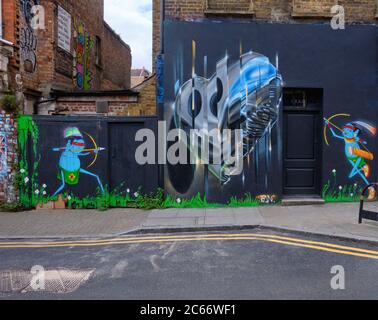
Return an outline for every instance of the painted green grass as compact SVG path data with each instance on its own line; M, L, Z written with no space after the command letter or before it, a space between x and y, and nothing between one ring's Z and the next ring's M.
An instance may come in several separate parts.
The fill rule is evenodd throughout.
M328 181L326 185L323 188L322 197L326 202L331 203L354 202L359 202L362 189L358 184L350 185L339 186L334 182Z
M163 204L163 208L215 208L219 208L223 206L221 204L213 203L208 203L206 199L202 198L200 194L196 194L198 195L196 196L191 199L175 199L171 196L167 196Z
M175 199L170 196L168 196L164 203L164 208L226 208L249 207L256 207L265 205L260 202L254 198L253 198L251 194L247 193L243 198L232 197L227 204L211 203L207 202L205 198L202 198L199 194L191 199L184 200L180 199Z
M239 199L235 197L231 198L228 204L210 203L199 194L190 199L176 199L171 196L165 196L163 191L159 190L158 192L144 195L140 192L138 192L132 195L125 192L121 193L116 190L112 192L106 191L103 195L98 191L97 197L89 196L82 198L66 193L62 194L62 199L66 201L67 208L72 209L91 209L106 210L112 208L135 208L147 210L156 209L162 209L175 208L179 209L192 208L225 208L230 207L234 208L239 207L256 207L265 205L253 198L251 194L246 194L244 198ZM37 204L47 203L51 201L56 201L58 197L47 197L42 195L37 198L33 197Z
M252 195L248 193L249 194L246 194L244 198L240 199L236 198L237 197L232 197L229 202L228 207L257 207L262 205L259 201L252 197Z

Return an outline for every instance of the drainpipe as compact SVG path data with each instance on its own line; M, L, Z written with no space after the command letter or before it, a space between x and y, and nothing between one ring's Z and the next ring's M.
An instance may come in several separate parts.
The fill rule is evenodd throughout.
M3 33L3 24L2 19L3 21L2 16L2 0L0 0L0 39L2 39Z
M156 69L157 79L156 83L157 101L157 115L159 121L164 121L164 76L163 72L164 68L164 54L165 50L164 45L164 33L165 11L165 0L160 0L160 52L156 60ZM164 165L159 164L158 175L158 183L160 188L164 189L165 184L164 179ZM166 139L164 136L164 145L166 145ZM166 153L166 149L163 145L164 153ZM159 148L163 147L158 145Z
M164 53L164 30L165 12L165 0L160 0L160 54L163 55Z

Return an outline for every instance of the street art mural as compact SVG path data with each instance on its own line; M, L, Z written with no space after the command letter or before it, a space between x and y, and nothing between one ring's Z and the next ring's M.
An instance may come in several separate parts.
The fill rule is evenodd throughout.
M330 139L328 137L328 132L330 132L332 138L343 142L345 158L350 168L350 172L347 174L349 179L356 182L361 179L364 186L368 186L373 181L369 181L373 169L371 163L374 159L374 153L369 148L369 143L367 139L376 137L377 133L377 128L365 121L353 121L350 114L336 114L328 119L324 119L325 124L324 131L324 138L327 146L331 145ZM355 183L352 187L347 188L349 192L348 196L352 199L360 193L357 189L358 184ZM369 188L369 199L373 200L376 196L376 192L374 188ZM343 193L345 187L339 186L339 192ZM340 119L340 117L348 119L342 123ZM333 170L334 179L336 177L336 170ZM325 187L330 188L329 183ZM342 124L337 123L336 125L336 120Z
M8 150L7 142L7 138L5 133L1 132L0 133L0 180L7 176L8 172L7 157L7 148Z
M168 193L185 198L192 197L200 190L208 197L212 195L220 195L225 190L223 197L216 196L216 201L227 201L231 195L239 194L241 196L251 191L250 185L253 184L251 173L262 175L264 180L258 188L251 193L256 195L269 191L268 171L274 161L272 157L272 133L277 134L275 130L279 117L282 98L282 86L283 80L278 70L278 57L275 61L276 65L272 64L266 56L255 52L241 53L239 58L232 59L227 54L216 63L215 72L210 78L206 76L208 70L204 70L204 77L196 73L195 58L197 45L193 40L192 57L192 79L181 80L179 76L174 83L175 101L166 103L165 119L170 129L182 129L190 136L189 130L197 129L197 139L189 143L183 142L192 154L195 150L199 150L199 164L189 167L167 165L165 183ZM238 138L241 142L243 168L242 172L233 172L223 153L223 146L231 141L221 137L221 145L215 145L209 136L202 136L205 129L205 135L215 130L221 132L231 129L232 141L236 141L235 135L242 134ZM202 155L209 153L210 159L223 159L217 163L211 160L209 165L202 165ZM204 151L201 139L209 142L208 150ZM235 155L237 147L236 143L232 143L231 154ZM207 65L207 57L204 57L204 65ZM175 69L181 68L176 65Z
M15 154L11 154L8 152L9 148L9 142L12 142L12 136L14 133L14 121L12 116L4 111L1 111L0 116L0 181L3 181L10 173L11 169L8 165L8 157L9 155L13 156Z
M37 55L38 39L36 34L31 25L32 20L33 16L32 11L33 6L40 4L39 0L20 0L20 8L23 19L24 17L25 27L20 28L20 42L21 60L24 66L25 71L30 73L34 73L36 69L37 63Z
M116 125L117 130L110 129L112 121L105 117L96 117L83 119L82 117L68 118L43 117L22 115L18 117L18 140L20 156L18 178L18 185L21 203L27 208L56 209L70 208L87 209L136 206L136 204L145 205L142 195L157 191L157 169L136 166L134 154L137 144L132 145L135 129L149 127L150 118L146 118L145 122L139 119L133 121L119 120ZM126 143L124 137L130 138ZM110 141L116 141L110 145Z
M165 165L163 174L166 193L175 198L188 199L199 193L212 203L227 203L232 196L240 198L249 193L252 198L261 202L279 201L285 193L296 192L314 196L322 196L328 201L358 201L363 187L368 183L377 181L376 137L373 130L376 125L376 102L378 98L374 74L376 38L378 29L374 26L354 26L347 31L347 37L339 37L323 25L288 25L230 20L175 21L167 19L165 23L164 64L164 106L160 110L167 123L167 130L180 129L186 132L192 129L222 129L241 130L243 153L243 171L239 174L227 174L228 162L203 164L200 154L198 163ZM311 165L306 163L307 158L300 158L294 165L294 159L288 159L285 147L290 136L312 143L302 152L315 161ZM286 115L291 113L310 120L313 130L306 127L306 133L293 125L289 133L285 125ZM292 91L305 92L300 106L281 99L282 86L286 92ZM343 112L352 116L328 119L331 115ZM190 154L198 148L183 141ZM325 65L325 61L339 61L328 68L318 68ZM210 145L210 153L217 158L219 151ZM323 115L341 130L323 121ZM354 47L354 53L344 51L349 45ZM289 162L293 163L290 177L287 168ZM313 135L313 139L300 139L304 135ZM315 50L319 45L320 38L324 50ZM177 142L168 141L168 148ZM326 138L322 134L324 125L326 130ZM359 74L359 81L355 81L355 74ZM314 176L314 185L310 188ZM356 41L360 44L353 46Z
M21 57L22 60L24 65L25 71L32 73L35 71L37 63L37 57L36 53L38 42L37 36L34 33L31 28L22 28L21 31L20 39Z
M91 58L92 51L94 44L94 40L86 30L84 23L80 22L76 19L74 19L74 33L73 74L73 80L75 88L82 90L88 90L92 89L92 85Z
M58 178L62 184L54 194L53 197L58 195L65 189L66 185L75 185L79 184L80 174L89 175L95 179L102 193L104 193L104 188L99 176L81 167L80 157L95 155L94 159L88 167L89 169L96 162L99 152L106 150L105 148L98 148L94 138L89 134L84 132L94 144L94 148L90 149L86 149L86 147L83 135L77 127L73 127L71 128L67 128L64 132L64 137L67 142L66 146L61 148L53 148L53 152L61 152L59 163L59 169Z
M0 111L0 192L4 195L7 202L15 202L16 200L15 190L13 181L16 173L14 166L15 167L17 160L17 150L16 127L13 115L9 114L4 111Z
M26 22L30 25L31 21L33 17L32 10L33 6L39 5L41 1L37 0L20 0L20 9L23 16Z

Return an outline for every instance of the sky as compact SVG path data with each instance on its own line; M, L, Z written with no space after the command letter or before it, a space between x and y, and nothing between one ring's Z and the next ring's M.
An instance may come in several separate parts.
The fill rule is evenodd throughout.
M105 6L105 20L122 38L131 48L132 52L132 69L146 67L150 72L152 68L152 0L104 0Z

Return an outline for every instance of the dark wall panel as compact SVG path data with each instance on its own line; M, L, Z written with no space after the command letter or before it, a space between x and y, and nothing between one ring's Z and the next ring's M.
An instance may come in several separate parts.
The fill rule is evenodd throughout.
M327 119L332 118L333 129L337 135L343 135L342 128L347 124L353 124L356 136L367 143L359 143L357 148L372 154L377 155L377 140L374 129L377 125L378 92L377 83L377 27L369 25L357 25L349 26L344 30L333 31L329 24L280 24L249 22L221 21L214 22L205 20L200 22L188 22L166 21L165 28L165 119L172 120L172 110L177 104L177 98L187 80L196 79L192 75L210 80L213 75L218 74L217 65L227 54L227 64L229 68L240 60L240 54L252 51L267 57L273 66L278 66L278 72L282 76L284 88L309 88L322 89L323 97L321 114ZM254 195L265 194L274 194L281 196L283 186L282 163L282 135L283 119L281 115L269 134L265 134L249 157L245 158L243 174L234 177L226 184L219 183L219 178L208 172L206 166L197 166L198 172L192 179L192 188L189 194L182 193L172 186L170 176L166 173L166 183L167 191L177 196L190 196L199 191L206 194L209 199L226 201L232 196L241 196L246 192L250 192ZM339 200L343 197L353 199L361 187L377 179L377 161L354 156L352 163L347 157L346 141L334 136L328 127L324 129L322 120L321 134L322 138L321 184L324 192L323 196ZM304 123L290 127L300 135L306 134L306 129L301 127ZM189 176L177 169L174 174L185 179ZM209 120L202 117L202 123L205 128ZM353 164L359 172L352 174ZM267 153L266 146L271 146L271 151ZM210 102L204 106L211 110ZM361 162L356 165L356 159L361 158Z
M53 203L59 195L70 206L78 205L82 207L99 207L104 200L113 206L124 206L127 197L135 198L137 193L146 193L155 192L158 187L158 168L157 164L141 165L136 162L136 150L142 143L135 141L137 131L141 129L149 129L153 134L157 134L157 118L153 117L119 118L97 117L66 117L22 116L19 122L22 124L19 130L20 137L25 134L26 139L19 139L21 147L26 140L27 150L20 161L25 187L21 191L21 196L23 203L32 206L42 203Z

